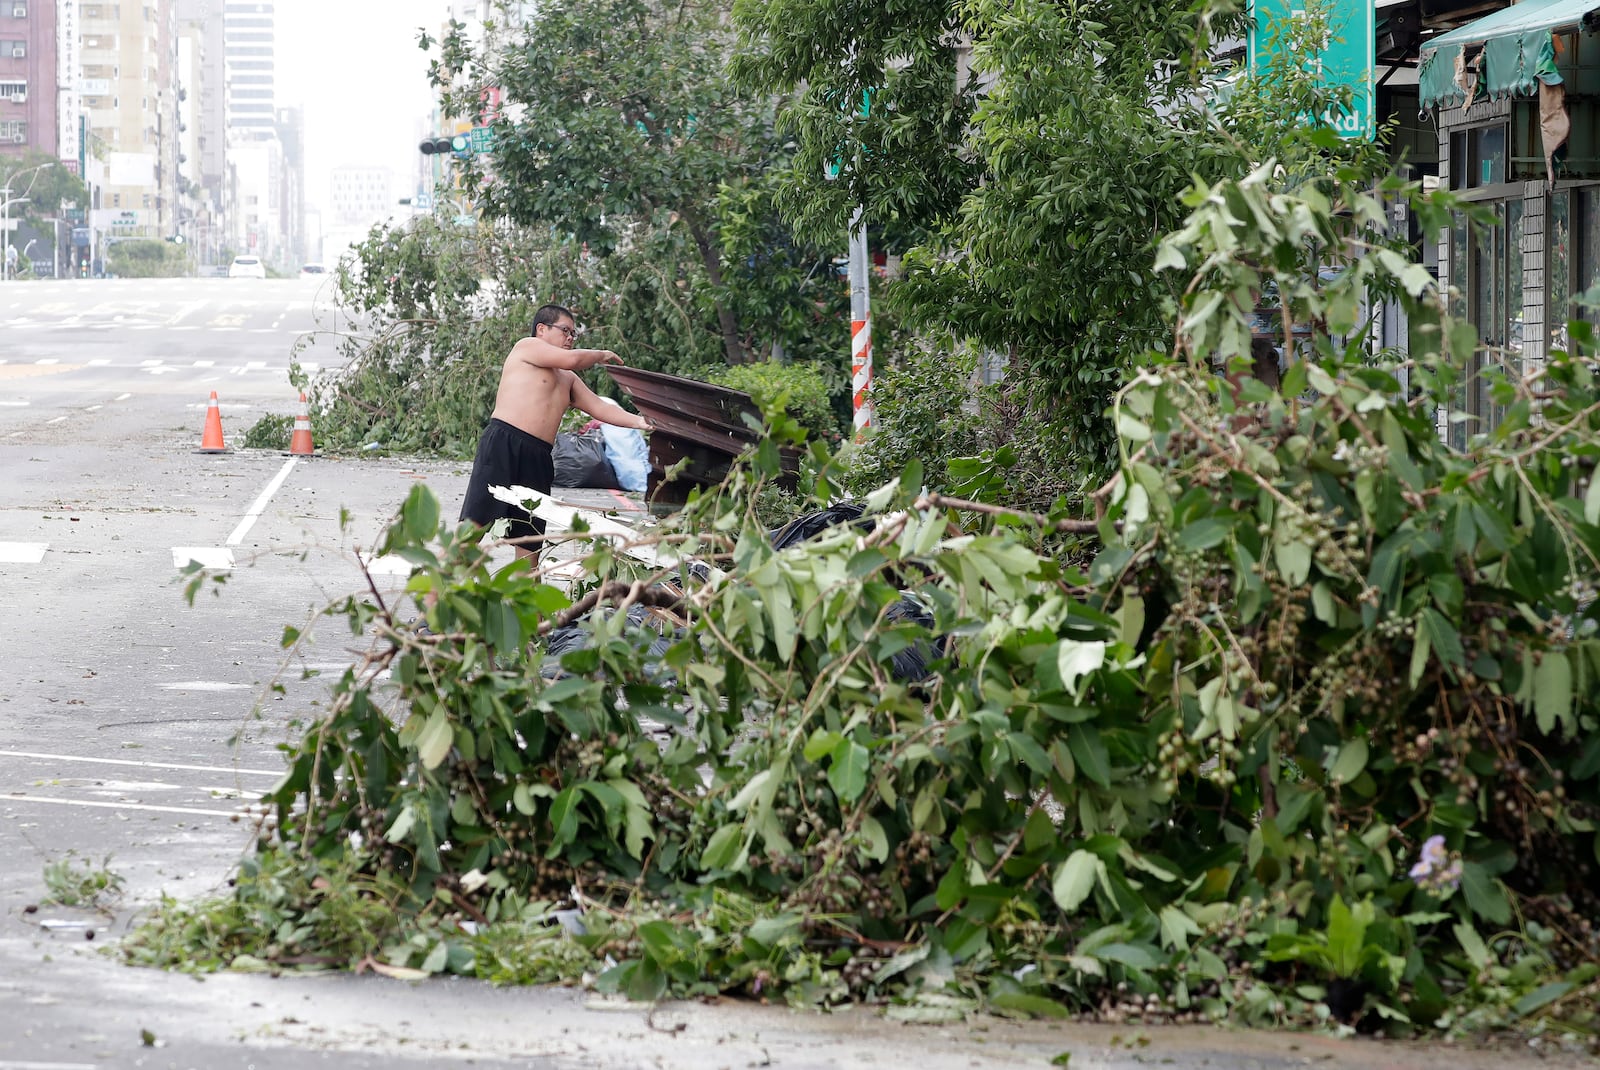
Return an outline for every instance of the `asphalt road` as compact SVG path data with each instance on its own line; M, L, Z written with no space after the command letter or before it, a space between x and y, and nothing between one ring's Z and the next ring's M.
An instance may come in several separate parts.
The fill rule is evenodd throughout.
M0 747L0 1070L88 1070L101 1067L502 1066L547 1067L1041 1067L1068 1051L1072 1068L1148 1066L1436 1066L1438 1050L1203 1030L1136 1030L988 1021L961 1028L900 1027L865 1011L816 1017L738 1003L620 1008L569 989L499 991L461 980L412 985L373 977L269 978L228 974L204 980L122 967L101 952L149 902L218 892L248 839L250 806L281 770L277 748L326 691L312 673L337 674L358 655L343 625L326 628L312 647L287 659L277 643L284 624L305 625L319 607L362 586L357 560L416 481L427 481L452 515L464 490L465 464L385 459L300 458L236 448L263 413L293 414L297 399L287 373L297 342L307 367L336 369L339 333L352 329L327 306L316 282L184 279L0 283ZM110 918L43 906L45 865L70 855L83 865L107 865L127 882L126 907ZM225 587L185 605L175 563L199 552L232 563ZM229 452L197 453L209 392L217 391ZM1461 1068L1517 1065L1516 1055L1450 1055ZM395 598L404 577L384 571L379 588Z

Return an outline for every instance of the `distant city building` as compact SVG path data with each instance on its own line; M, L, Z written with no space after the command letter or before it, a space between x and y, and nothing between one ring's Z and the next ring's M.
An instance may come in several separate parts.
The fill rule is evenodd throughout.
M148 0L144 3L79 3L78 10L81 39L82 76L79 86L94 151L106 166L93 224L113 239L132 237L160 238L175 235L178 216L177 161L179 154L176 11L175 0ZM0 0L0 13L9 8L15 0Z
M367 228L390 217L397 203L394 193L394 174L389 168L345 166L333 169L330 183L331 225L336 228Z
M227 1L224 6L225 57L227 86L227 127L234 137L265 140L275 137L275 14L272 0L249 2Z
M60 61L57 42L58 8L55 0L3 0L0 4L0 158L43 152L57 154L60 142L59 113Z
M218 264L228 240L226 221L229 188L226 147L226 116L227 90L223 0L178 0L179 66L181 141L180 184L185 187L186 201L178 231L193 245L198 262L204 267Z

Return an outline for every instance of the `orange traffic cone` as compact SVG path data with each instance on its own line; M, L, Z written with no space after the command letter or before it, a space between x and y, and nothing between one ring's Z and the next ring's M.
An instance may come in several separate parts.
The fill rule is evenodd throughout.
M294 455L314 455L314 447L307 403L306 395L302 391L299 396L300 408L294 423L289 452Z
M217 453L226 452L223 435L217 393L213 390L210 394L200 447L197 452L206 453Z

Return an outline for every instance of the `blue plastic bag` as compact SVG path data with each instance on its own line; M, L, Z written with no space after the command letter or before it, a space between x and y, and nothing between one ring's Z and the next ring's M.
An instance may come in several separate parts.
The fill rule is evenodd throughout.
M646 492L650 466L647 445L641 431L602 423L606 455L614 471L617 481L624 490L639 493Z

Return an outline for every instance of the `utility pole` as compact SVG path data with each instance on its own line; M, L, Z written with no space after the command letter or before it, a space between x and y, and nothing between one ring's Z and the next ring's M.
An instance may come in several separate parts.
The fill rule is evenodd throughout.
M856 439L861 439L873 426L871 391L873 374L871 340L870 291L870 263L867 234L862 207L858 206L852 216L849 240L849 276L851 299L851 357L853 413L853 429Z

